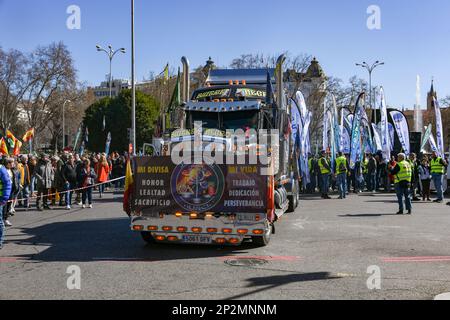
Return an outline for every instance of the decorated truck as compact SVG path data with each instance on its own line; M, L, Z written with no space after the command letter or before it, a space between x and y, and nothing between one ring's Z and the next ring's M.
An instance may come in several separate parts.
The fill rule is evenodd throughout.
M230 245L239 245L248 240L259 246L266 246L275 230L275 224L282 214L295 211L298 205L299 183L298 157L292 140L292 123L288 104L287 91L283 82L283 70L284 56L279 57L276 69L211 70L203 87L190 94L189 63L183 56L182 104L170 115L173 120L170 129L166 127L160 155L152 157L136 157L132 159L133 185L128 211L131 216L131 229L140 233L147 243L180 243Z

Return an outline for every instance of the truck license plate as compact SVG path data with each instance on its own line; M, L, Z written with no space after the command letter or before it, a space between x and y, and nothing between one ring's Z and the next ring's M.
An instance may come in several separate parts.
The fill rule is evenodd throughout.
M212 239L211 236L199 235L183 235L182 237L182 241L185 243L207 244L211 244L212 243Z
M250 222L256 221L256 214L246 213L238 213L237 216L237 220L240 221L252 221Z

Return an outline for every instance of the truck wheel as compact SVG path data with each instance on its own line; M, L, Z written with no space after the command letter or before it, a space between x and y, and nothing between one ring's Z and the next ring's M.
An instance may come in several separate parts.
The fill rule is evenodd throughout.
M297 180L294 184L292 191L292 195L287 197L289 201L289 206L287 212L290 213L295 212L295 210L298 206L299 197L298 192L299 189L298 182Z
M266 246L269 244L271 235L272 233L272 224L270 224L270 227L269 227L267 232L262 236L252 236L252 241L256 246L260 246L261 247Z
M141 232L141 236L143 240L149 244L154 244L155 242L154 238L153 237L150 232Z

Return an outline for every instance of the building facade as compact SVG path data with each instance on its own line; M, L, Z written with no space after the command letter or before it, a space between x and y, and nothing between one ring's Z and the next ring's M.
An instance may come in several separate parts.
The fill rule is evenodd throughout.
M102 82L99 86L95 87L89 87L88 90L92 92L96 100L97 101L110 96L110 92L109 79L106 81ZM111 95L113 98L118 96L119 94L122 90L131 88L131 82L128 80L120 79L116 79L112 81L111 91Z

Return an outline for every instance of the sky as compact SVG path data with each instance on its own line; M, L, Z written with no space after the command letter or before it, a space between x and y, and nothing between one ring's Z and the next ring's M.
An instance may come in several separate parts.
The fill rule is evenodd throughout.
M193 67L204 65L209 56L220 66L228 66L232 59L246 53L278 54L287 51L293 55L306 53L317 57L327 75L347 80L354 75L367 80L367 70L355 67L356 62L381 60L386 65L378 68L373 73L373 85L384 85L387 103L391 106L412 108L416 99L416 76L420 74L422 81L422 106L426 106L426 96L433 78L440 99L450 94L450 0L307 0L190 0L135 0L136 14L136 77L138 82L151 73L160 73L168 62L174 70L181 65L180 58L187 55ZM96 43L106 47L109 43L115 48L125 47L129 52L123 55L119 54L113 59L113 77L118 78L130 78L131 53L130 18L130 0L0 0L0 46L5 50L13 48L29 53L38 46L63 41L72 53L78 73L78 80L92 86L104 80L109 71L109 64L106 54L97 52L95 48ZM367 10L370 5L376 5L380 8L381 30L370 30L367 26L368 15ZM70 15L67 10L70 5L79 6L81 14L81 29L70 30L65 23Z

